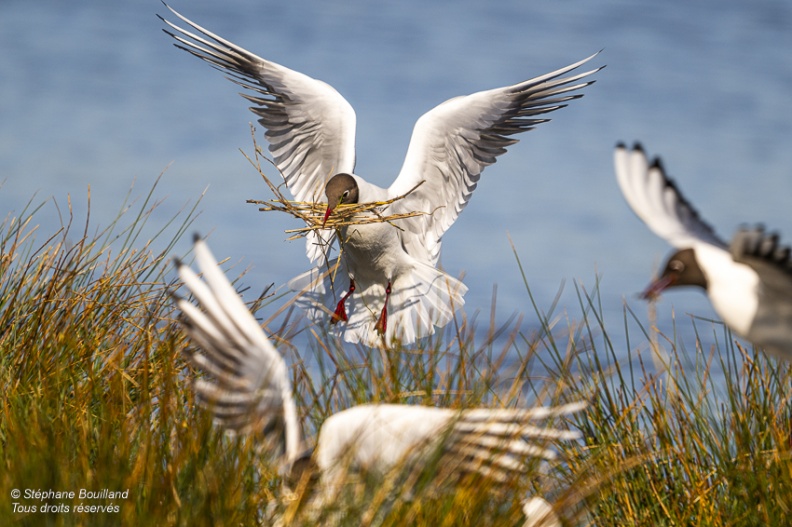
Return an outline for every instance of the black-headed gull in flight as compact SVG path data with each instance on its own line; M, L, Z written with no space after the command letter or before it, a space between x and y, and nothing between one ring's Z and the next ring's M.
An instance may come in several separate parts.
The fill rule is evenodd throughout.
M729 328L752 343L784 359L792 360L792 260L789 247L779 245L778 234L767 234L762 227L739 229L729 245L722 241L682 195L676 185L666 174L660 160L656 158L650 163L642 147L638 143L630 150L620 143L614 153L615 170L620 187L629 205L651 230L677 249L668 259L660 276L646 290L644 297L654 297L666 288L681 286L697 286L705 289L715 310Z
M583 96L577 92L595 81L582 80L600 69L567 75L596 55L555 71L520 83L448 100L422 116L416 123L404 163L395 181L387 188L381 188L354 174L356 117L351 105L330 85L262 58L197 25L169 7L174 14L196 32L187 31L163 19L170 29L164 30L177 41L176 46L206 61L248 91L241 95L254 105L250 108L264 128L271 155L296 200L318 202L324 193L328 203L326 218L338 204L387 201L419 188L381 211L386 215L414 212L427 213L397 221L398 228L386 223L350 226L339 231L343 249L340 258L330 260L328 249L335 233L330 230L312 231L307 240L307 254L312 262L320 259L320 266L291 280L288 287L304 294L299 302L315 322L329 320L346 341L378 346L392 344L394 338L407 345L452 321L454 312L464 304L465 285L437 269L442 237L469 201L482 171L517 140L511 137L550 120L544 116Z
M386 475L406 462L420 460L422 455L436 455L441 452L449 458L444 467L454 467L458 473L477 472L498 482L510 480L525 472L527 456L553 460L556 454L547 447L549 441L580 438L578 432L541 426L543 420L577 413L587 405L581 402L552 407L538 407L530 409L476 409L460 410L400 404L373 404L356 406L332 415L323 422L314 449L309 449L304 439L285 361L269 340L217 264L206 244L196 236L194 252L203 280L188 266L176 261L180 278L192 294L196 304L174 295L185 330L197 348L188 348L185 353L191 363L206 375L195 379L193 385L198 401L212 412L217 423L231 431L253 434L276 452L285 481L298 482L306 469L319 476L319 503L329 503L338 493L348 472L370 470ZM525 510L536 514L552 512L543 500L535 498L525 503Z

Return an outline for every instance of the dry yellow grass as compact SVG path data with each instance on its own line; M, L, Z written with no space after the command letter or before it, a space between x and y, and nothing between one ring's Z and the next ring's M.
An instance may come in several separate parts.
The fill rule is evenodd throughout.
M341 525L480 525L521 525L518 499L530 493L548 497L570 524L622 525L786 525L792 505L792 448L790 442L792 379L788 366L735 345L729 333L720 329L720 346L701 350L698 342L678 342L674 334L666 338L675 367L671 384L633 351L629 363L620 362L626 351L651 340L647 323L627 310L622 326L629 329L627 342L613 342L602 320L597 295L579 290L580 314L567 320L534 305L527 325L519 319L476 335L472 322L460 317L452 327L410 349L390 348L384 365L378 350L344 346L315 327L308 336L286 318L276 336L291 365L298 405L310 437L329 414L356 404L382 401L464 408L474 406L524 406L534 401L589 400L590 407L573 425L585 434L582 444L558 444L561 461L547 468L528 467L528 477L499 488L477 479L465 480L445 493L431 490L443 471L439 458L396 479L366 478L351 486L330 511ZM212 425L207 413L196 408L188 382L193 374L179 357L187 343L176 321L168 290L177 286L169 261L175 241L190 227L191 210L161 228L148 225L153 201L150 193L141 206L104 229L67 224L54 234L35 231L37 207L29 207L0 225L0 392L0 518L15 525L133 525L137 526L256 525L264 520L270 503L285 511L290 505L270 456L258 451L251 439L229 437ZM129 492L117 498L13 498L13 491L79 491ZM77 511L80 505L119 506L115 512ZM70 506L70 512L41 512L41 506ZM725 378L713 377L713 365L725 370ZM564 331L549 321L567 321ZM306 524L297 510L295 524Z

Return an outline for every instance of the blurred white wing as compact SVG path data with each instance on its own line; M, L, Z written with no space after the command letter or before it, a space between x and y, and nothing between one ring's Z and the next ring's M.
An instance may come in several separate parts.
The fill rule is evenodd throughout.
M194 387L199 402L210 410L219 424L230 430L241 433L261 433L268 442L274 442L290 462L302 452L301 433L285 362L272 345L252 315L220 269L205 243L196 236L194 250L199 269L203 274L203 280L191 269L179 261L176 262L179 275L192 294L197 306L185 299L176 297L177 305L182 312L181 320L189 336L200 349L190 348L186 353L191 363L210 377L195 380Z
M595 81L576 82L596 72L601 68L566 77L562 76L590 60L597 54L553 72L510 86L476 93L448 100L423 115L416 123L405 160L398 177L389 189L391 196L403 195L424 180L418 189L395 205L408 211L423 211L433 214L404 220L399 225L419 235L417 251L428 249L432 263L436 264L440 250L441 237L452 224L469 201L484 168L496 162L497 156L504 154L507 147L519 141L509 136L535 128L550 119L541 116L564 107L568 101L582 97L582 94L568 94L590 85Z
M439 446L448 466L466 472L477 472L500 482L507 481L526 470L525 457L555 458L555 453L547 447L548 441L555 439L575 439L579 437L578 432L542 426L538 422L551 418L573 414L585 408L586 403L579 402L555 407L542 407L531 409L474 409L461 411L432 407L390 404L357 406L331 416L322 426L316 451L318 467L328 471L332 480L351 452L356 466L385 473L392 468L416 455L431 454Z
M717 236L712 227L703 221L698 213L682 195L675 184L666 174L658 157L650 165L642 146L636 143L630 152L623 144L617 145L614 154L615 171L619 185L627 202L638 217L656 234L678 249L690 248L698 241L725 248L725 243Z
M452 433L446 447L447 451L460 461L464 469L471 472L478 472L499 482L507 482L518 474L525 471L525 458L530 457L538 457L553 461L556 456L555 452L547 447L548 440L577 439L581 436L578 432L543 426L538 423L547 419L574 414L584 409L587 405L581 401L556 407L539 407L527 410L517 409L473 409L464 411L458 420L453 422Z
M524 501L522 509L525 516L525 521L522 527L562 527L561 521L555 513L552 507L548 502L541 498L534 497Z
M264 127L270 153L296 200L312 202L324 201L324 187L328 179L339 172L353 173L355 163L355 144L356 116L352 107L335 89L326 83L262 58L201 27L166 5L177 17L196 30L199 35L183 29L160 17L173 31L163 30L177 41L176 46L205 61L226 75L229 79L250 92L240 94L255 105L249 109L259 117L259 123ZM322 249L331 238L332 230L321 231L321 241L309 235L307 251L312 262L324 254Z

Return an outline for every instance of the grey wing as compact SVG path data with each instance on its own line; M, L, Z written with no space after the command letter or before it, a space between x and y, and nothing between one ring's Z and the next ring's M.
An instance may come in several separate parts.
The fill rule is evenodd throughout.
M563 76L593 58L596 54L579 62L553 72L510 86L476 93L448 100L423 115L416 123L406 157L398 177L389 189L390 195L395 197L406 193L421 182L421 186L407 197L394 205L405 211L422 211L432 214L403 220L398 224L421 237L417 244L429 252L433 264L439 256L441 238L470 200L484 168L496 162L496 158L506 152L506 148L518 142L513 135L530 130L550 120L543 116L566 106L567 102L583 96L570 93L584 88L595 81L577 82L602 68L565 77Z
M781 358L788 361L792 359L792 341L789 336L789 329L792 324L792 251L789 246L779 245L779 236L775 233L766 233L761 226L750 228L744 227L734 235L729 248L734 261L747 265L756 271L759 281L758 293L761 299L756 313L746 336L749 340Z
M199 26L166 5L179 18L198 33L183 29L160 17L169 28L164 31L176 40L175 46L203 60L226 75L232 81L247 91L240 94L254 105L249 109L259 117L258 121L265 129L265 137L269 143L269 150L290 191L296 200L312 202L323 201L326 181L338 172L353 173L355 162L355 140L356 116L351 106L336 90L326 83L262 58ZM322 249L330 239L332 231L320 231L321 240L310 239L306 250L312 262L326 253Z
M621 143L616 146L614 154L614 165L618 183L627 202L637 216L656 234L678 249L691 247L697 242L702 242L725 248L725 243L718 237L713 228L702 219L699 214L680 192L674 181L669 178L659 158L656 158L650 163L643 148L637 142L630 151Z
M180 261L176 262L179 275L195 300L195 304L183 298L176 297L176 304L183 314L180 318L186 332L197 348L189 348L185 353L190 362L207 376L195 380L194 387L198 401L212 412L217 423L234 432L260 434L262 439L268 443L275 444L278 451L286 454L288 460L295 459L301 451L302 439L286 365L282 357L273 346L220 269L205 243L196 237L194 250L204 280Z
M761 225L753 228L744 227L738 230L732 238L729 248L731 255L735 262L743 263L761 271L759 275L761 280L771 289L781 293L792 301L792 249L779 243L779 235L775 233L767 233Z

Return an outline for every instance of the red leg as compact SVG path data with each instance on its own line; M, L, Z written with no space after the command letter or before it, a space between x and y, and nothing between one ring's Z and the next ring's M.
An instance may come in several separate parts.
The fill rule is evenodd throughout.
M381 334L385 334L387 329L387 307L390 295L392 290L390 281L389 280L386 289L386 293L385 302L379 319L375 327L376 331Z
M355 290L355 284L354 279L350 279L350 286L348 291L341 299L338 303L334 313L332 316L330 323L335 324L340 321L347 321L348 319L345 308L345 302L351 295Z

